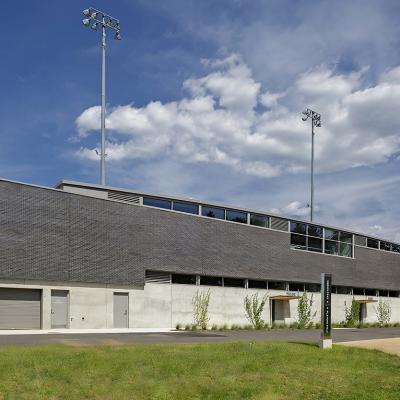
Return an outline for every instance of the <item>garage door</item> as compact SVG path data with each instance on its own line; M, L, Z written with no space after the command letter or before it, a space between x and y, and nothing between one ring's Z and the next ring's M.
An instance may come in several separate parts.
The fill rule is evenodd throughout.
M0 329L40 329L41 290L21 289L0 288Z

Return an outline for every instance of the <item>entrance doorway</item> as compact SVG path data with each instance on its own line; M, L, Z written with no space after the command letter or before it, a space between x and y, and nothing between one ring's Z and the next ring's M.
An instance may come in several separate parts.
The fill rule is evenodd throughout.
M113 308L114 316L114 328L129 328L129 297L128 293L123 293L115 292L113 298L114 296L114 304Z
M68 310L69 296L69 292L64 290L51 290L51 328L68 328Z
M291 300L299 299L299 295L288 293L284 295L278 295L270 297L271 323L283 324L289 323L291 318L290 305Z

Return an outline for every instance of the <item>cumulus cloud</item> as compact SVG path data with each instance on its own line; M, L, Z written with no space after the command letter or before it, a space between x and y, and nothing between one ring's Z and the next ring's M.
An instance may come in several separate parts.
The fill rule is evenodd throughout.
M396 105L400 103L400 68L385 71L375 85L364 83L364 76L367 68L341 75L325 65L303 72L285 92L271 93L254 79L250 69L237 54L233 54L224 59L202 62L210 71L205 76L186 80L182 85L187 94L181 100L164 103L153 101L141 107L130 105L118 106L109 110L106 121L107 129L113 133L113 140L107 144L108 159L121 161L139 159L166 158L185 163L208 163L227 166L241 173L261 177L272 177L284 174L294 174L308 170L310 154L310 125L301 121L301 110L308 105L322 114L322 128L316 128L316 166L318 172L330 172L385 162L400 151L400 117ZM99 128L100 111L98 105L84 110L76 121L78 136L82 139ZM83 147L77 152L81 158L96 159L93 150Z

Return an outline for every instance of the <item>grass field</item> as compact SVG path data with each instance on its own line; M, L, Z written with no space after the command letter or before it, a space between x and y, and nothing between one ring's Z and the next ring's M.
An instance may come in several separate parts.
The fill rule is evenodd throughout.
M400 399L400 358L379 352L336 346L330 351L321 351L316 346L304 344L259 342L255 343L241 343L225 344L139 345L118 347L106 346L71 347L56 345L37 347L0 347L0 399L119 399L315 399L370 399Z

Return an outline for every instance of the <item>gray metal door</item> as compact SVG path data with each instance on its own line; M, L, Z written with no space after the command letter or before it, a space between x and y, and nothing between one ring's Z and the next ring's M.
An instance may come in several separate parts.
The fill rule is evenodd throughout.
M41 329L41 290L25 289L0 288L0 329Z
M51 295L51 328L68 328L68 304L69 292L62 290L52 290Z
M114 316L114 328L129 328L129 298L128 293L114 293L114 304L113 308Z

